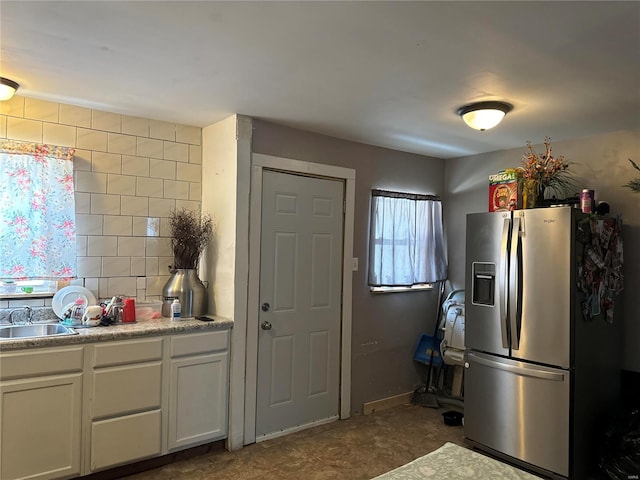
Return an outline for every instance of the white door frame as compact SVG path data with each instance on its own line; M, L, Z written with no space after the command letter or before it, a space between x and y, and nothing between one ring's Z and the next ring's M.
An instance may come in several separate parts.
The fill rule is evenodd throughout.
M278 170L287 173L296 173L345 181L345 207L343 245L341 328L340 397L340 419L350 418L351 402L351 354L353 243L355 199L355 170L353 169L253 153L252 161L250 205L249 258L249 274L247 320L246 366L245 377L245 404L244 445L254 443L256 439L257 360L258 348L258 335L260 268L261 215L262 205L262 177L264 169Z

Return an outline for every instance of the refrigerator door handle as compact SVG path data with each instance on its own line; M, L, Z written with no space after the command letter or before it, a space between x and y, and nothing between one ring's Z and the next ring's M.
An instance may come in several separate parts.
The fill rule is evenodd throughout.
M555 381L564 381L565 377L565 373L560 373L539 369L532 365L525 367L504 363L486 358L472 353L468 353L467 358L470 362L474 362L488 367L506 371L519 375L524 376L545 379ZM471 366L467 364L466 367L468 368Z
M519 333L519 316L521 315L519 278L520 274L519 255L520 250L519 248L521 239L520 234L520 228L521 220L518 216L513 218L513 226L511 236L511 244L509 268L509 319L511 335L511 346L512 350L518 350L520 337Z
M508 290L509 283L508 278L509 273L508 264L508 248L509 234L511 226L510 218L504 218L501 246L500 249L500 272L498 276L499 305L499 310L502 341L502 346L505 348L509 348L507 308Z

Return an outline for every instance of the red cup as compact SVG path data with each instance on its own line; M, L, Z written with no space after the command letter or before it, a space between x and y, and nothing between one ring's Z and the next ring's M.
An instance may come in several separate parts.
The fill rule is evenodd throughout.
M135 299L131 298L126 298L124 301L122 320L123 323L131 323L136 322Z

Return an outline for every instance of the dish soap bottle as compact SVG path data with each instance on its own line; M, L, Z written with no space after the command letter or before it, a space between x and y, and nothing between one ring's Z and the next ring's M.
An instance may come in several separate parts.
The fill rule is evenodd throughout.
M175 320L180 320L181 314L181 305L178 298L174 299L171 305L171 311L172 319Z
M85 301L81 298L77 298L75 303L71 310L70 320L70 324L74 326L78 326L82 325L82 319L84 315L85 311Z

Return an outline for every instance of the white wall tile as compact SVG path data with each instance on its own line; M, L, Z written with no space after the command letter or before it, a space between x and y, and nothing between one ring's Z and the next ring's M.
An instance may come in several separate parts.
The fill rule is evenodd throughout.
M24 117L24 110L25 98L19 95L15 95L9 100L0 102L0 113L10 116L19 117L21 118Z
M88 235L93 236L102 235L103 220L102 215L78 214L77 212L76 217L76 235Z
M171 256L164 256L158 257L159 271L160 274L168 273L169 271L169 266L173 265L175 262L174 256L173 258L172 254Z
M144 216L148 216L149 208L149 199L144 197L125 196L121 196L121 215Z
M161 256L172 256L172 252L170 239L161 237L155 238L151 237L147 237L145 240L145 250L146 256L152 256L150 257Z
M149 120L144 118L127 116L123 115L122 118L122 133L136 136L149 137Z
M160 218L160 236L163 237L170 237L171 235L171 230L169 220L169 218L163 217L165 218Z
M101 236L89 236L87 250L88 255L97 257L104 256L117 256L117 237Z
M142 157L163 158L163 144L162 140L154 139L147 138L137 137L137 150L136 155Z
M100 298L109 299L114 295L109 295L109 279L107 278L100 278L99 281L99 295L98 295Z
M100 277L102 273L101 268L102 261L101 257L77 257L77 275L80 277Z
M98 173L83 171L77 171L75 174L75 189L77 192L106 193L107 179L107 175L103 173Z
M38 143L42 143L43 133L42 134L43 127L41 121L23 119L21 118L7 117L7 138L18 140L35 142Z
M191 182L189 185L189 200L197 201L200 202L202 196L201 183Z
M202 162L202 150L200 146L195 146L191 145L189 148L189 162L195 164L201 164Z
M95 194L91 193L91 213L94 214L120 215L121 211L120 209L121 199L119 195L99 194Z
M92 153L90 150L80 149L76 148L74 156L74 170L91 171L91 157Z
M75 147L76 143L76 127L49 123L43 123L43 143L54 145L62 146Z
M121 131L121 115L97 110L92 110L92 129L120 133Z
M47 122L58 123L59 119L58 108L60 104L57 103L30 98L25 98L25 103L24 118L32 119Z
M107 277L122 277L131 275L131 262L129 257L102 257L102 276Z
M122 173L125 175L141 176L148 177L149 175L149 158L125 155L122 155Z
M115 133L108 133L108 151L112 153L116 153L130 155L135 155L137 147L137 139L135 136L119 134Z
M133 236L160 236L160 219L155 217L133 217Z
M9 300L8 304L8 308L19 308L25 306L35 307L39 307L44 306L44 299L40 298L40 299L31 298L33 299L23 299Z
M162 291L165 285L169 281L169 276L168 275L164 276L152 277L147 276L147 287L146 292L147 296L155 296L162 295Z
M84 284L85 288L89 289L96 296L97 302L98 300L99 282L99 278L85 278L84 280Z
M154 120L150 120L149 125L149 136L152 138L160 139L164 140L175 141L176 137L176 125L172 123Z
M144 276L139 276L136 280L136 287L138 291L146 289L146 278L142 277Z
M2 115L0 115L0 138L6 138L7 134L7 117Z
M122 170L122 162L121 155L117 154L101 152L94 152L92 154L92 170L95 172L99 172L121 174Z
M86 256L87 248L87 237L83 235L76 235L76 254L78 257L82 256Z
M59 123L62 124L75 126L79 127L90 128L91 124L91 110L86 108L62 104L59 104Z
M178 180L194 182L201 182L202 173L201 165L195 164L189 164L177 163L177 167L176 178Z
M139 256L143 257L145 254L146 245L145 242L145 238L139 237L124 236L118 238L118 256Z
M122 216L104 215L103 222L103 235L124 236L132 234L132 216ZM119 255L123 255L120 252Z
M108 174L107 179L107 193L114 194L119 194L126 195L135 196L136 192L136 177L132 176L120 175L112 174Z
M108 279L108 287L107 289L109 296L118 295L123 295L128 296L135 297L136 293L136 277L112 277Z
M166 160L171 160L179 162L189 162L189 145L180 143L165 141L164 144L164 149L163 158Z
M142 197L163 197L164 187L162 179L151 178L137 177L136 182L136 192L137 196Z
M77 213L86 214L90 213L90 193L83 193L76 191L74 195L75 197L75 211L77 215Z
M108 137L106 132L98 131L82 128L77 128L77 147L80 148L93 151L99 151L106 152L107 148L107 141Z
M151 257L147 256L146 258L145 256L145 275L148 276L156 276L159 274L158 265L158 257Z
M176 179L176 161L169 161L151 158L149 162L149 169L150 177L154 178L158 178L174 180Z
M160 217L165 217L169 216L170 212L176 208L176 200L171 199L167 199L149 198L149 216Z
M145 257L131 257L131 276L141 277L145 275ZM138 291L141 289L140 284L141 280L143 283L143 288L144 290L144 278L136 278L136 288Z
M177 124L176 127L176 141L178 142L196 145L201 145L202 129L198 127Z
M197 201L181 200L176 200L175 205L175 209L178 210L184 209L192 211L196 213L200 213L200 210L201 202Z
M181 199L189 200L189 182L181 182L170 180L164 180L164 198Z

